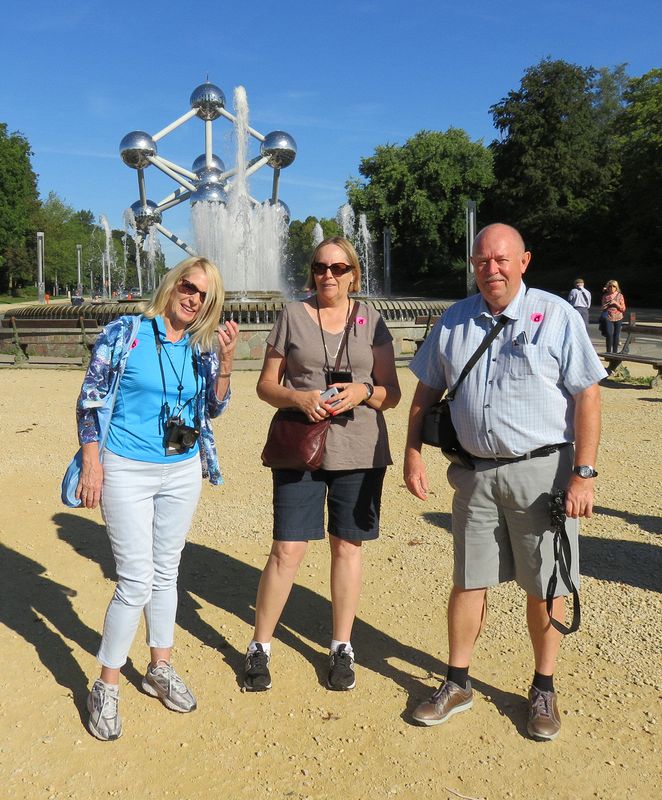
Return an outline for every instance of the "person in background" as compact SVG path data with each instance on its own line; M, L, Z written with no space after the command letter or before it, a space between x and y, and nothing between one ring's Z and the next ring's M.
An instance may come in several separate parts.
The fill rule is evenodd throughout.
M546 606L546 590L555 565L554 534L550 511L553 489L565 490L566 525L572 554L570 571L574 585L578 585L578 518L592 515L595 469L600 432L600 381L606 375L579 316L559 297L524 285L523 278L531 258L517 229L498 223L482 229L473 243L472 258L479 293L454 304L442 315L409 366L419 379L411 406L403 475L409 492L425 501L430 485L421 452L421 427L426 412L456 380L467 362L498 321L506 320L503 328L461 384L449 407L460 444L470 454L474 469L454 462L448 466L447 479L453 488L452 527L454 546L453 586L448 605L448 673L440 688L414 710L413 719L424 726L436 725L471 707L474 699L468 671L474 646L484 623L487 588L514 579L527 595L526 616L533 653L534 673L529 695L528 734L536 740L552 740L559 734L561 723L553 679L562 635L551 625ZM563 620L564 596L573 591L565 574L557 583L552 606L554 619Z
M215 265L203 258L190 257L169 271L163 279L134 336L133 318L125 315L109 323L98 336L76 408L83 462L77 495L85 508L92 509L101 503L119 580L106 614L98 657L102 670L87 699L89 731L100 740L115 740L123 733L119 707L119 678L143 611L150 658L142 684L143 690L175 712L193 712L197 699L171 664L177 604L177 580L181 554L200 493L203 475L214 485L222 482L210 419L224 411L230 399L230 377L238 333L235 321L218 326L224 298L222 279ZM114 375L125 360L103 454L99 452L99 435L95 407L110 388Z
M583 319L587 332L589 331L589 311L591 304L591 293L585 287L583 278L577 278L574 283L574 287L570 292L567 299L570 304L574 307Z
M243 682L247 691L263 691L271 688L271 640L310 540L325 538L325 504L331 556L332 631L327 684L333 690L351 690L355 685L354 654L350 638L360 596L362 576L362 542L378 538L382 486L387 465L392 463L383 411L398 404L400 396L391 335L378 310L349 296L360 290L361 276L359 261L353 245L342 236L323 240L313 252L308 286L315 292L305 299L286 304L267 340L267 350L257 386L258 397L276 408L296 408L313 423L332 416L321 469L314 471L272 469L274 519L272 548L258 586L254 634L247 651ZM321 401L320 394L330 385L341 390L330 401ZM342 350L344 334L349 325L348 345ZM342 355L338 374L334 369L338 352Z
M603 319L604 333L607 353L618 353L620 345L620 335L624 313L626 309L626 305L617 280L609 280L604 288L601 303Z

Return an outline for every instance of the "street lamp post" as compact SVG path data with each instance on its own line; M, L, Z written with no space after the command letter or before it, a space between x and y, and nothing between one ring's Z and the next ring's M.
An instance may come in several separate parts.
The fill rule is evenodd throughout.
M45 304L44 264L44 232L37 232L37 277L38 299L39 303Z
M466 203L465 219L466 217L466 292L467 296L475 293L476 287L473 265L471 261L471 250L476 231L476 209L477 205L475 201L469 200Z
M391 232L390 228L386 227L383 234L384 268L384 294L387 298L391 296Z
M76 294L82 294L82 286L81 265L82 249L82 245L78 244L76 245L77 257L77 281Z

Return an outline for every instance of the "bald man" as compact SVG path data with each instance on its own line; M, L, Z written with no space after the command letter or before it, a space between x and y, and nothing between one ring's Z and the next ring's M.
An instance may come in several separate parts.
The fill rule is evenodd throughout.
M481 230L473 243L472 258L479 293L453 304L438 322L409 366L419 380L411 406L403 474L410 493L426 501L430 485L421 451L421 427L425 412L456 382L464 366L502 316L507 318L503 327L460 386L449 407L460 444L470 454L473 467L451 462L446 476L454 490L452 520L454 547L453 586L448 605L449 656L447 678L433 695L414 710L413 718L422 725L436 725L473 706L469 667L474 645L484 623L487 588L514 579L527 595L526 617L533 651L534 675L529 694L528 734L537 741L553 740L560 732L560 718L553 678L562 634L551 625L544 598L555 561L550 516L552 489L565 489L566 526L572 555L570 575L558 580L552 607L553 618L563 620L564 599L578 583L578 517L591 517L596 460L600 433L600 398L598 382L606 376L579 315L562 298L524 285L523 277L532 259L518 230L498 222Z

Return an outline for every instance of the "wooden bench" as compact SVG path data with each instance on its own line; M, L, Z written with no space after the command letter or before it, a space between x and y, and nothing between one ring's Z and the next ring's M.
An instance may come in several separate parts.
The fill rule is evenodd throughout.
M69 366L79 367L83 366L83 356L58 356L36 355L29 355L27 363L28 366L54 367Z
M416 338L403 338L403 341L415 342L415 352L417 352L434 325L440 318L440 316L430 313L429 314L415 317L414 321L415 325L424 325L426 326L422 337Z
M59 319L45 317L25 318L10 316L2 319L2 326L6 328L38 328L42 329L46 328L51 329L78 329L82 328L86 329L99 327L98 323L96 319L84 319L80 317Z
M653 386L662 385L662 326L637 324L635 314L631 312L629 322L622 328L627 335L624 345L618 353L598 352L599 357L608 362L609 369L613 371L623 362L628 362L643 364L649 364L657 371L653 381Z

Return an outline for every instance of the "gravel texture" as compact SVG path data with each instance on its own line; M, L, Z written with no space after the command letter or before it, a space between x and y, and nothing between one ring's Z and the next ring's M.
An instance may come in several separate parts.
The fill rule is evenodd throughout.
M533 673L521 591L511 584L490 591L487 629L478 643L471 671L475 694L474 709L436 728L412 725L411 710L436 687L445 670L445 605L451 578L450 495L440 454L427 453L433 488L426 504L407 494L401 476L406 417L415 382L407 369L399 370L404 401L387 415L395 463L386 476L381 539L365 546L364 593L352 640L357 653L357 689L335 694L323 686L330 632L328 547L322 542L311 544L273 645L273 690L257 695L242 693L238 680L251 631L256 586L270 546L270 474L258 461L271 412L254 394L257 373L234 373L231 410L215 424L226 484L219 488L205 487L182 562L174 665L197 693L199 709L191 715L173 714L139 689L147 654L141 627L122 677L123 737L114 743L99 743L85 731L85 697L98 668L95 659L105 608L113 589L113 564L100 512L70 510L59 504L59 481L75 447L74 403L83 374L73 371L0 369L1 592L0 795L3 799L174 798L359 798L646 798L658 796L662 775L660 745L662 674L662 547L660 442L662 390L610 382L602 388L604 432L598 467L596 513L581 526L583 628L564 642L556 680L563 728L555 743L539 744L526 737L526 694Z

